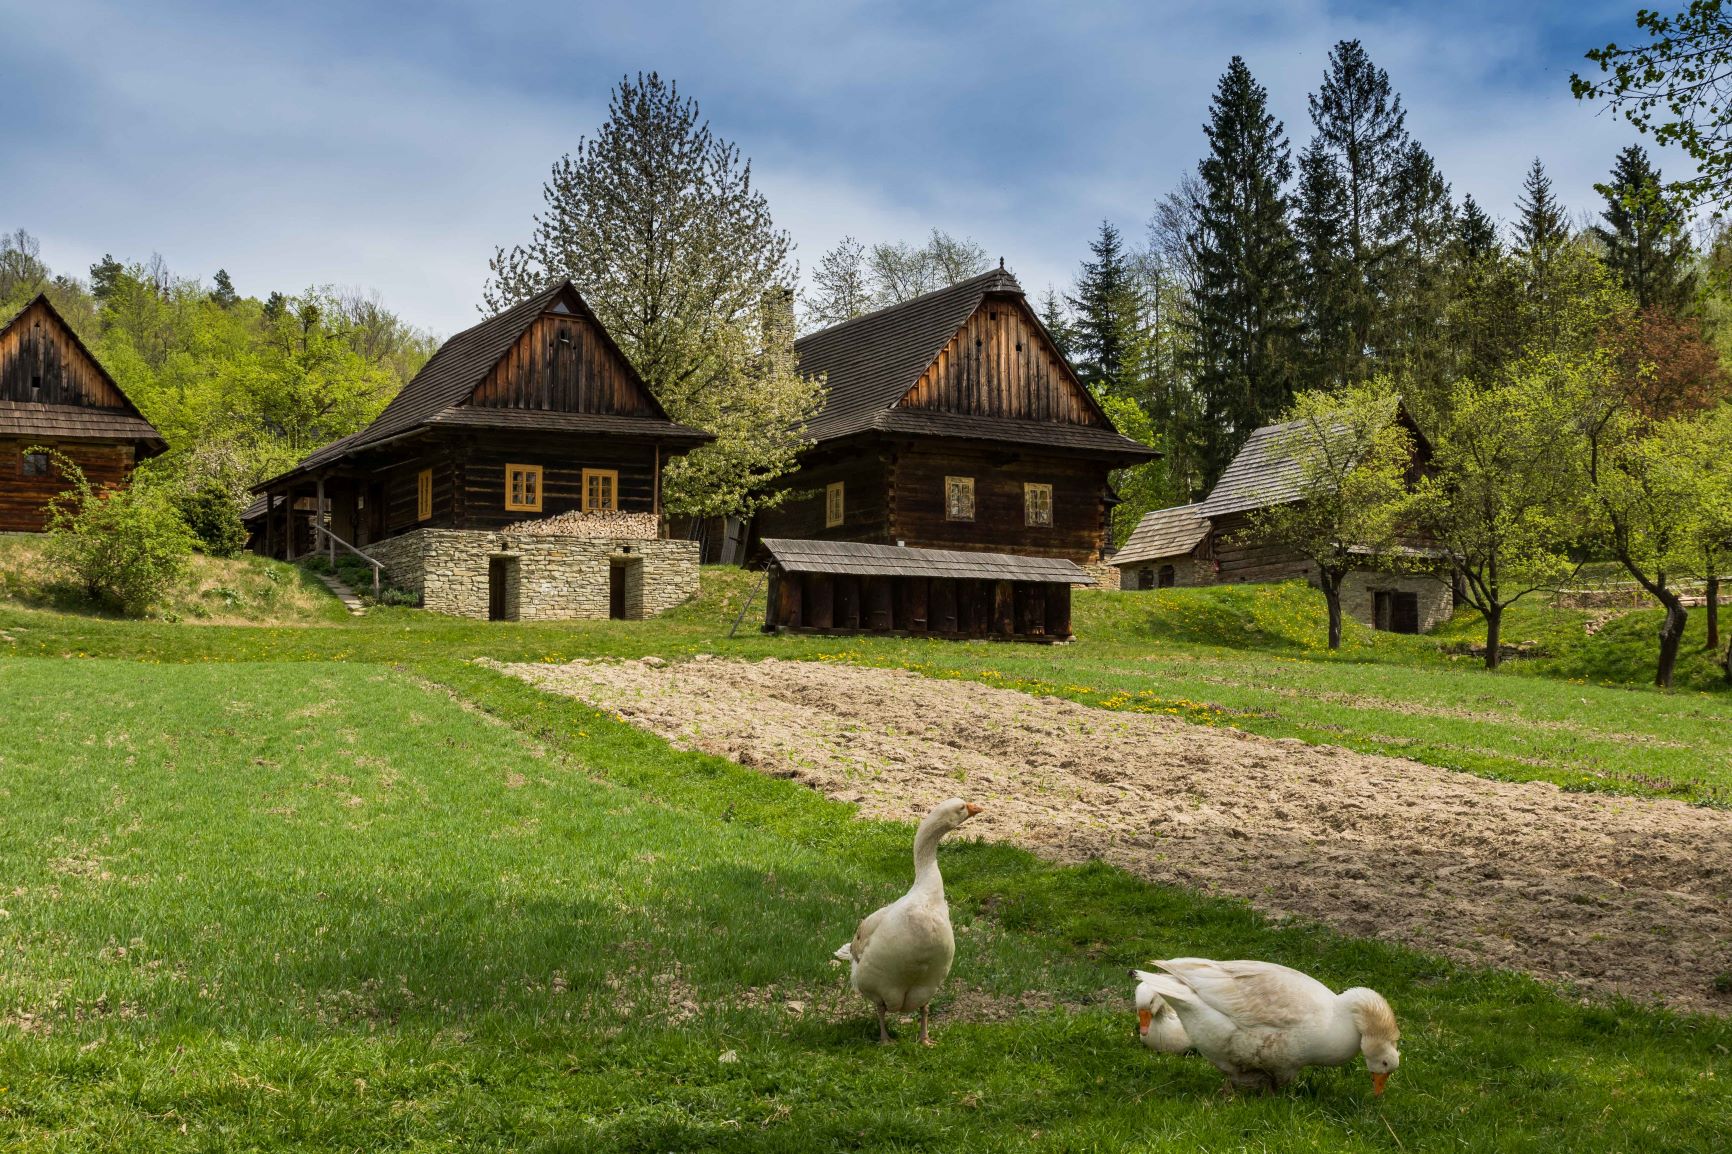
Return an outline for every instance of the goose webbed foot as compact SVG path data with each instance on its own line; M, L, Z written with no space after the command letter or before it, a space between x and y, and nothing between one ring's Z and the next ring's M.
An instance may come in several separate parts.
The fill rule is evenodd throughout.
M921 1006L920 1013L919 1040L921 1045L930 1047L934 1044L931 1039L928 1032L929 1010L928 1006Z
M887 1029L886 1012L885 1006L881 1002L876 1008L879 1030L879 1045L892 1045L892 1039Z

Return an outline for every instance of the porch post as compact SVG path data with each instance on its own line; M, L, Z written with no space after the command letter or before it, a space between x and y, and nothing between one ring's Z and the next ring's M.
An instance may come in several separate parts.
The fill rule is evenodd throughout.
M334 564L334 546L329 535L329 526L325 526L325 478L323 472L316 478L315 495L315 508L313 525L328 529L323 541L328 555L328 560ZM316 532L312 543L315 551L319 550L320 543L319 537Z

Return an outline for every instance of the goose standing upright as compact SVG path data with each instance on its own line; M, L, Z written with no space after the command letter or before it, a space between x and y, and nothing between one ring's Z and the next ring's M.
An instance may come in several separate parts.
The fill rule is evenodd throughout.
M920 1012L920 1044L932 1045L928 1032L929 1002L949 972L954 956L954 938L937 860L937 845L944 836L981 811L981 807L956 797L940 804L921 821L914 840L914 884L903 897L865 917L851 941L835 951L835 956L851 964L851 985L874 1005L878 1018L881 1045L891 1042L886 1023L887 1013Z
M1140 975L1156 994L1174 1009L1194 1048L1225 1074L1233 1088L1273 1090L1289 1083L1305 1065L1343 1065L1362 1052L1373 1080L1374 1093L1381 1094L1388 1077L1399 1065L1399 1031L1391 1008L1379 993L1359 986L1337 994L1309 975L1275 963L1181 958L1153 963L1165 973Z

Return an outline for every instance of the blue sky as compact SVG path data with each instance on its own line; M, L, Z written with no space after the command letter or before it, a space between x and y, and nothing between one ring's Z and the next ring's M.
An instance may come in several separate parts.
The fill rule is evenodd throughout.
M407 319L446 335L473 322L492 247L525 237L549 166L603 119L609 89L622 73L657 69L699 100L715 131L741 146L805 267L845 233L865 240L918 239L934 226L977 239L1033 292L1067 284L1102 217L1140 240L1153 203L1197 163L1209 95L1231 55L1243 54L1299 148L1311 131L1305 105L1335 40L1359 37L1404 98L1411 132L1432 151L1453 187L1507 220L1530 158L1541 155L1571 210L1594 208L1593 186L1633 131L1569 97L1567 79L1587 47L1630 36L1637 0L1520 3L961 3L512 4L435 0L277 5L0 0L0 106L8 126L0 156L0 228L32 231L52 267L80 272L104 253L137 260L159 251L176 272L206 277L225 266L245 294L326 283L375 289Z

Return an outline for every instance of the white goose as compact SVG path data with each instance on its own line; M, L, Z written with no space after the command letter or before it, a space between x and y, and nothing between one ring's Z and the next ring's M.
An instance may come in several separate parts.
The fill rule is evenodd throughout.
M1135 992L1135 1002L1139 1020L1138 1031L1143 1044L1156 1053L1182 1054L1192 1046L1184 1026L1171 1006L1166 1003L1156 991L1156 986L1162 976L1132 969L1129 975L1139 983Z
M1225 1074L1232 1088L1272 1090L1288 1084L1305 1065L1342 1065L1363 1052L1376 1094L1381 1094L1388 1077L1399 1065L1399 1031L1390 1005L1376 992L1359 986L1337 994L1312 977L1279 964L1257 961L1217 961L1185 957L1153 963L1165 973L1138 974L1175 1011L1194 1048Z
M929 1046L928 1004L949 971L954 955L954 939L937 859L937 843L982 808L955 797L938 805L919 825L914 842L915 879L905 896L864 918L851 941L835 951L835 956L851 963L851 985L877 1009L881 1045L891 1042L886 1023L886 1013L920 1012L919 1042Z

